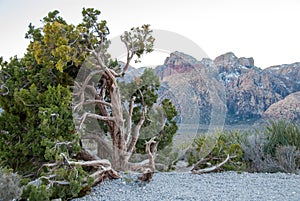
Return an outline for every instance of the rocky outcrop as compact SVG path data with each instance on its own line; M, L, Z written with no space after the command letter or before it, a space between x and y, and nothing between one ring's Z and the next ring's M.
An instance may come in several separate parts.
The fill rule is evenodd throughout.
M253 58L244 58L246 57L239 58L235 56L232 52L230 52L223 55L218 56L214 61L214 64L218 70L220 79L222 79L225 83L226 84L237 78L242 74L247 73L249 70L254 68L254 62Z
M166 77L176 74L187 73L195 69L195 65L199 62L196 59L190 56L180 52L176 51L176 52L171 53L169 57L166 58L164 64L155 68L155 74L162 80Z
M287 91L282 95L286 96L291 93L298 91L300 91L300 62L296 62L298 63L288 64L286 64L275 66L270 67L264 70L268 73L278 79L276 80L281 83Z
M296 121L300 122L300 92L296 92L289 95L282 100L275 103L270 106L263 114L263 118L264 120L275 119L283 119L297 122Z
M272 104L282 99L282 96L277 93L273 90L272 85L275 83L271 76L263 72L258 71L253 69L246 73L235 79L231 82L227 84L226 90L227 98L227 105L228 111L227 115L228 119L227 118L228 123L233 123L239 121L248 121L254 119L260 118L263 112Z
M222 89L223 83L222 85L219 81L217 68L213 68L213 61L209 59L205 59L201 61L198 61L192 57L183 53L178 52L174 52L166 59L163 65L159 66L155 69L155 73L161 80L162 86L159 92L159 96L162 98L171 98L179 113L181 123L191 123L196 125L201 124L209 124L211 120L211 113L216 104L225 105L225 98L221 98L217 96L218 101L212 101L216 94L220 94L224 93L224 89Z
M226 103L228 111L226 120L228 124L243 121L254 121L262 117L263 114L269 106L281 100L291 93L298 91L300 91L298 78L300 77L300 63L296 63L287 65L276 66L263 70L254 66L253 58L238 58L232 53L227 53L216 58L214 62L219 71L220 78L226 87Z

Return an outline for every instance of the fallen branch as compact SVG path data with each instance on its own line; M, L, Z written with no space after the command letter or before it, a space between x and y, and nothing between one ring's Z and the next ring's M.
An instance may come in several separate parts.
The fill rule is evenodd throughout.
M90 166L95 167L100 167L98 168L105 167L111 167L111 164L109 160L103 159L99 160L85 161L79 161L81 162L73 161L69 161L66 156L62 153L60 155L64 158L65 162L70 166L74 166L78 165L88 167Z
M101 167L103 168L95 172L88 177L90 177L94 179L94 185L95 185L101 182L106 178L113 179L117 179L121 178L121 175L110 167L107 168L103 167Z
M46 180L48 183L46 188L48 189L55 184L62 185L70 185L70 182L64 180L60 181L56 180L51 180L57 176L55 175L49 175L51 176L46 177L48 176L42 176L33 181L30 182L26 185L32 185L38 187L43 184L43 181L41 180Z
M209 173L217 170L222 166L228 162L231 157L228 155L230 154L228 154L225 160L222 162L214 166L202 169L197 170L193 169L192 172L194 174L196 174Z

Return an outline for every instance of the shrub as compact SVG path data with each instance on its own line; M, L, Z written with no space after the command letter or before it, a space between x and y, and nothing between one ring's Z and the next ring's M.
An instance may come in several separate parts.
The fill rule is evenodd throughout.
M247 164L247 170L251 172L285 172L294 173L298 170L300 163L298 158L299 154L299 150L300 134L299 129L296 124L289 123L284 121L279 121L277 122L271 121L269 126L267 126L264 130L253 133L246 133L243 139L240 143L244 153L244 159Z
M199 168L204 168L208 165L214 165L224 160L228 153L232 158L227 163L222 166L222 170L238 170L236 171L243 170L246 166L242 160L243 156L243 151L240 144L237 141L237 137L241 134L238 132L231 132L229 133L223 132L221 133L216 133L211 136L206 136L212 139L207 140L207 138L202 135L194 139L193 148L189 153L188 160L188 165L195 164L199 160L204 157L207 159L207 163L200 166ZM211 144L213 146L211 150L207 156L202 156L208 150L207 144ZM212 142L216 140L216 143ZM218 136L218 138L214 137Z
M280 171L280 167L279 169L277 162L271 157L271 155L265 153L264 150L265 140L266 140L262 132L257 132L253 134L249 133L244 134L246 137L244 139L241 143L241 146L243 150L244 154L243 158L247 165L247 171L252 172L275 172Z
M13 173L11 170L5 169L0 168L0 200L4 201L15 200L19 199L22 193L22 189L20 186L20 177L17 173Z
M283 172L296 173L299 167L299 163L298 158L299 154L299 150L297 150L295 146L281 146L276 149L276 153L275 155L279 165L281 168Z
M295 146L298 150L300 147L300 131L297 125L292 123L281 120L282 121L270 121L270 125L265 128L264 133L267 139L265 146L265 152L272 155L273 156L275 156L276 152L276 148L280 146Z

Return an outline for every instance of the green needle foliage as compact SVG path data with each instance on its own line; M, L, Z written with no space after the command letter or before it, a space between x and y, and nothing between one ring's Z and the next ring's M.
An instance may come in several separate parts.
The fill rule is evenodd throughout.
M25 37L30 41L24 57L20 59L16 57L11 58L9 62L4 62L0 58L0 107L4 110L0 117L0 166L10 168L33 181L42 176L49 179L42 179L38 185L28 184L22 195L31 200L47 200L60 197L64 199L77 196L81 192L84 185L87 190L91 184L87 179L87 173L80 167L64 167L63 158L59 155L63 153L69 158L73 158L81 150L79 133L75 132L75 128L72 116L71 103L72 98L70 85L72 85L80 66L89 54L88 48L97 48L98 41L104 41L106 36L109 32L106 26L106 21L97 22L100 11L89 8L83 10L83 21L76 26L68 23L60 16L58 11L50 12L42 21L44 26L37 28L31 24ZM54 171L42 165L57 162L61 167ZM96 25L99 29L96 34L94 29ZM60 185L61 181L66 185ZM56 175L51 177L48 175Z

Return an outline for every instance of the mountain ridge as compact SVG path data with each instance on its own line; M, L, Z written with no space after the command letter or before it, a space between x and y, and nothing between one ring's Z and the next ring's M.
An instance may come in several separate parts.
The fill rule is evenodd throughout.
M226 124L236 124L244 122L248 123L260 120L266 120L269 115L264 114L270 106L282 100L290 94L300 91L300 62L296 62L291 64L274 65L264 69L255 66L253 57L237 57L233 52L228 52L213 59L203 58L200 62L191 56L180 52L173 52L165 60L164 64L157 66L154 70L155 74L159 77L163 85L170 85L170 81L177 84L182 80L186 81L182 84L189 85L195 97L189 97L196 100L199 111L199 124L208 124L211 120L211 113L214 106L213 102L210 100L213 92L209 89L212 84L211 80L215 80L214 84L219 86L216 93L222 93L219 85L223 85L225 97L224 103L226 106ZM166 95L166 90L161 90L160 96L167 97L173 100L178 109L182 113L184 108L181 104L188 101L179 100L171 96ZM300 121L297 118L292 121ZM176 90L170 88L168 90ZM188 97L180 97L185 98L189 99Z

